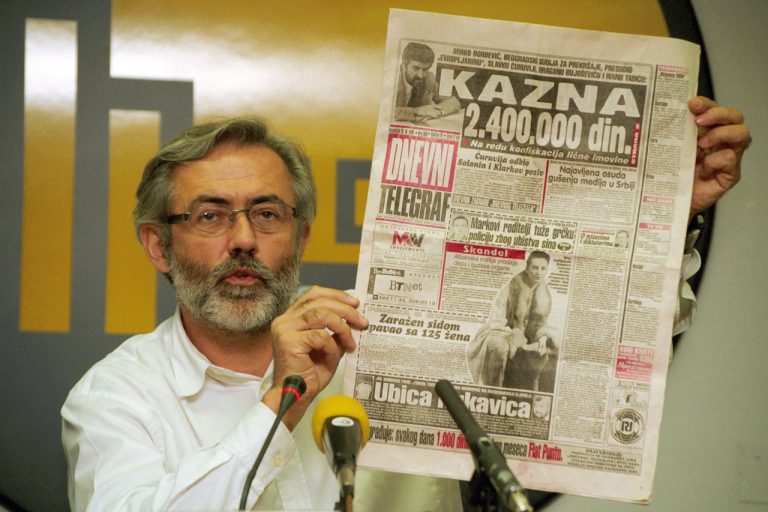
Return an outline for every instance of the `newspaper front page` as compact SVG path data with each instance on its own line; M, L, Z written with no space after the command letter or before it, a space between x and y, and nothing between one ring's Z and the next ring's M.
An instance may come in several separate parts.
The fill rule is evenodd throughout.
M686 103L696 90L699 50L696 45L672 39L594 32L399 10L390 13L381 102L356 287L370 326L358 336L359 347L346 364L345 391L362 402L371 420L371 439L361 455L361 465L394 471L468 479L475 468L467 444L433 388L438 379L449 379L478 422L494 439L522 484L528 488L640 502L650 499L695 158L695 127Z

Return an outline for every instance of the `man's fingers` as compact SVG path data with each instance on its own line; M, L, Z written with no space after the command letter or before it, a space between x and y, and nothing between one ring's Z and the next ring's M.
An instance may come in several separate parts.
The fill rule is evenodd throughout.
M281 332L278 327L278 331L273 329L276 342L274 347L275 375L284 375L297 374L303 376L308 386L308 392L311 396L320 391L327 383L326 375L332 375L344 353L344 349L326 329L309 329L298 332L294 331Z
M340 346L327 330L323 329L304 331L301 335L308 346L312 348L310 356L316 362L321 362L320 359L324 361L327 356L331 356L334 364L342 357L343 351Z
M719 146L728 146L736 150L743 151L749 143L750 139L750 134L749 129L744 125L739 124L735 125L728 125L715 127L709 130L698 139L698 146L703 149L707 149Z
M696 124L700 127L712 127L720 125L740 125L744 123L744 114L738 109L719 105L709 98L699 96L691 99L688 104L690 110L694 115L696 119Z
M319 330L325 333L328 338L339 344L342 350L348 352L354 350L356 345L352 333L352 329L364 329L368 324L367 319L352 306L358 304L358 300L340 291L341 295L327 289L322 289L310 294L306 294L283 315L277 318L272 324L273 332L277 340L302 340L301 333ZM318 345L308 347L314 350L322 347Z
M695 118L698 129L697 153L691 209L692 214L705 209L715 202L741 179L741 158L751 141L749 129L744 124L744 115L739 109L721 106L708 98L699 96L689 100L688 105Z
M313 317L303 317L308 312L314 310L320 311L329 310L345 320L351 326L360 330L368 326L368 320L355 309L359 304L358 299L338 290L319 288L307 292L293 305L289 309L278 321L283 322L303 318L308 319ZM320 328L320 326L309 323L304 325L300 323L294 326L298 330Z
M697 96L692 98L688 101L688 105L691 112L695 115L701 114L708 109L713 107L717 105L713 100L707 97L703 96Z
M330 331L333 335L333 339L347 352L354 350L355 344L352 334L350 325L345 319L328 309L309 309L302 316L309 329L320 329Z
M308 386L308 396L313 396L327 385L344 353L352 351L357 347L351 329L362 329L368 325L367 320L355 309L360 305L357 299L339 290L320 287L312 287L297 300L287 311L272 322L272 331L275 362L275 375L298 374L304 376Z
M332 299L356 308L359 304L359 300L343 291L335 289L316 286L312 286L294 302L294 306L300 306L305 305L314 299L323 298Z
M703 159L701 170L701 178L707 178L716 173L725 175L718 179L725 180L730 184L729 188L737 183L741 179L738 155L731 149L724 149L707 155Z
M744 124L744 114L738 109L721 106L717 106L709 109L696 116L696 124L699 126L709 126L733 124Z

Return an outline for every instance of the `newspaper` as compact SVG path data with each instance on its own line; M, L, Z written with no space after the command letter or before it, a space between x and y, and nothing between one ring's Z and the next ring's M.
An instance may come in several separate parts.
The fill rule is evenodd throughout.
M355 292L371 325L358 336L359 347L346 364L345 391L362 402L371 420L371 439L359 458L362 466L469 480L474 467L467 443L433 389L437 379L449 379L478 422L494 439L522 484L527 488L641 502L650 499L695 158L696 130L686 102L696 91L699 47L679 40L586 31L399 10L390 11L382 94Z

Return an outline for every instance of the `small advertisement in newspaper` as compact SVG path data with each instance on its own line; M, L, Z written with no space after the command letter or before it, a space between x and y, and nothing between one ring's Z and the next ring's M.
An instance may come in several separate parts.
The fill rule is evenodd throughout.
M686 100L695 93L699 49L694 44L670 39L593 32L398 10L391 10L382 94L355 292L371 325L358 335L358 350L348 358L344 391L362 402L371 420L371 439L359 461L364 466L468 480L474 468L466 440L434 390L437 380L448 379L481 427L490 434L522 484L528 488L640 502L650 499L695 154L695 130Z

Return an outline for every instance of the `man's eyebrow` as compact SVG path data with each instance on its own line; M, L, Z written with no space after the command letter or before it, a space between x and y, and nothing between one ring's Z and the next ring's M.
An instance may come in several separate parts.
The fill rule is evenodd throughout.
M199 195L192 201L191 206L195 205L208 203L210 204L225 205L229 205L230 203L229 201L221 197L208 195Z
M248 201L247 205L251 206L264 203L270 203L277 202L287 204L285 201L278 196L274 194L269 194L267 195L262 195L252 199Z
M227 206L231 206L231 202L224 198L218 196L206 195L199 195L191 203L192 206L202 204L213 204ZM277 202L285 203L285 201L275 194L265 194L250 199L246 202L246 206L250 207L251 206L264 203Z

